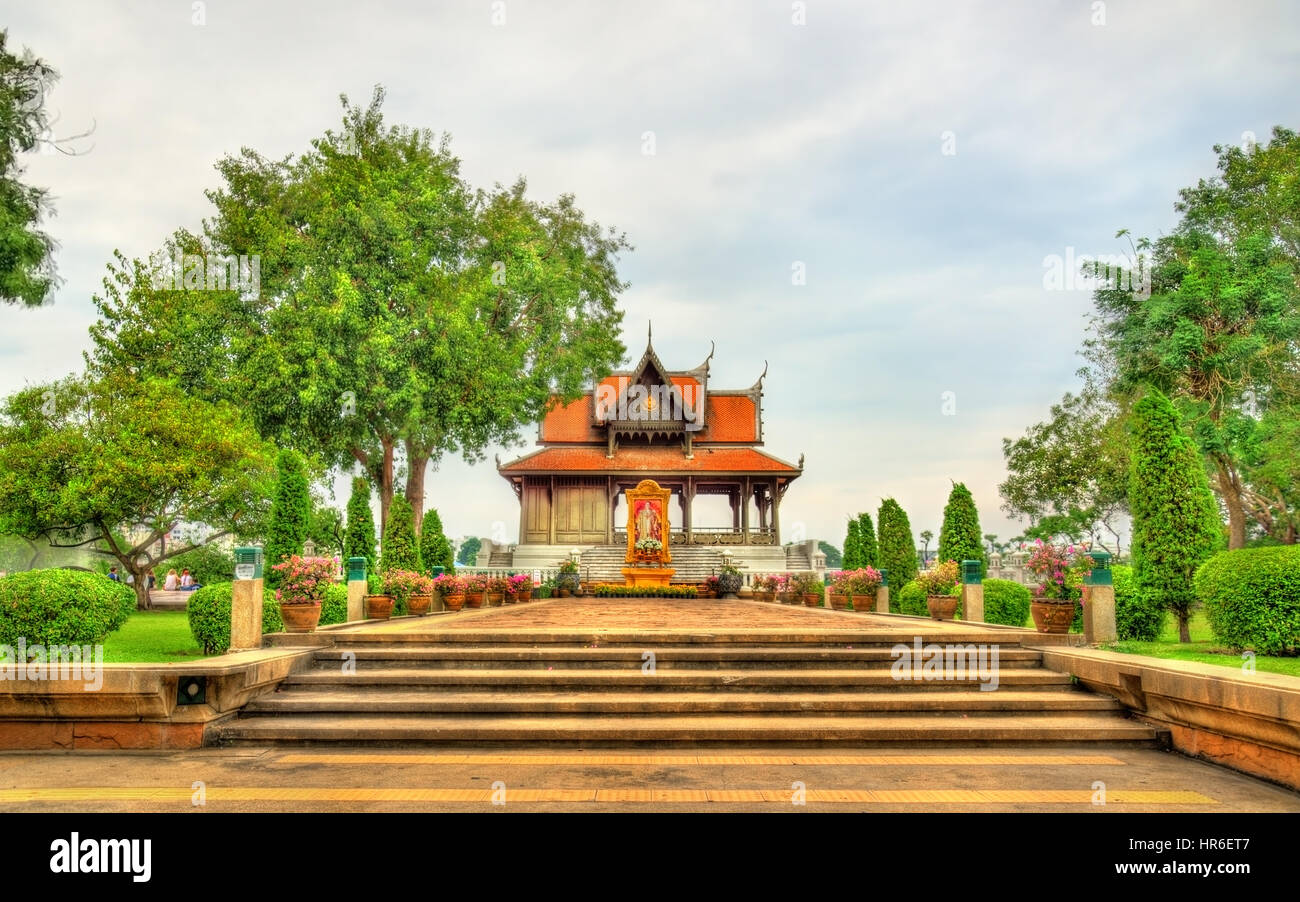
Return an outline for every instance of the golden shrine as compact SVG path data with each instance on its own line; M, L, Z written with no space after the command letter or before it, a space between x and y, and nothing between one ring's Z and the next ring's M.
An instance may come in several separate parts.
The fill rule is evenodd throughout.
M669 521L667 511L671 490L661 487L653 479L644 479L636 487L625 491L628 514L626 563L631 565L622 569L626 586L668 586L676 570L663 566L671 562Z

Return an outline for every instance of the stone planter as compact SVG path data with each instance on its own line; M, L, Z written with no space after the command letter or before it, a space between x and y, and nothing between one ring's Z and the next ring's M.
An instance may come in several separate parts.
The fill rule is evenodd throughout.
M950 621L954 619L957 605L959 599L955 596L944 595L936 596L927 596L927 606L932 618L941 621Z
M725 599L735 598L737 593L741 588L743 584L743 577L738 573L724 573L718 576L718 596Z
M285 631L292 633L302 633L313 632L318 625L321 611L321 602L317 602L310 604L281 604L280 609Z
M443 603L448 611L457 612L461 610L465 604L466 599L464 594L451 594L443 596Z
M422 616L428 613L432 607L433 595L412 595L408 601L408 613L412 615Z
M1037 630L1042 633L1059 634L1068 633L1074 618L1075 609L1073 601L1056 602L1035 601L1031 603L1031 614Z
M484 592L466 592L465 597L465 606L469 608L475 609L483 607L484 601Z
M366 610L368 619L386 620L391 617L394 604L394 597L387 595L366 595Z
M831 607L836 610L846 611L849 608L850 596L842 594L831 593L830 597Z

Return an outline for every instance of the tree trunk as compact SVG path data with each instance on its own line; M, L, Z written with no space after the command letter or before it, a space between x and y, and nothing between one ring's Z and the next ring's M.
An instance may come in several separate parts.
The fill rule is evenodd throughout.
M390 438L386 437L382 439L383 457L379 474L378 487L381 504L381 517L379 525L381 540L387 521L394 490L393 481L394 455L394 441Z
M1177 613L1179 629L1179 639L1180 643L1191 643L1189 626L1190 612L1181 611Z
M1246 517L1242 497L1242 490L1239 481L1231 470L1229 463L1224 455L1216 454L1214 458L1216 468L1218 488L1229 515L1229 549L1245 548L1245 537Z
M416 450L409 440L406 444L408 473L405 495L413 511L415 532L417 536L422 535L422 525L424 510L424 484L427 465L429 458L428 454Z

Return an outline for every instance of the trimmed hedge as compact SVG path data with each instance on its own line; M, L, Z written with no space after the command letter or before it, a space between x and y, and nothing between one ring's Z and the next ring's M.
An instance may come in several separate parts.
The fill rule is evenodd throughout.
M960 565L965 560L981 560L981 577L986 576L988 560L978 516L978 511L971 492L963 483L954 483L943 513L943 519L939 536L938 561L954 560Z
M102 643L108 634L120 628L136 607L136 597L129 587L98 574L82 571L55 568L20 572L0 579L0 643L15 647L19 638L24 638L27 645L94 645Z
M986 623L1024 627L1029 618L1031 598L1031 592L1027 587L1013 581L998 579L983 580L984 598L984 618Z
M346 622L347 618L347 583L332 583L326 588L322 605L319 625L323 626Z
M1138 592L1131 565L1113 565L1112 571L1115 600L1117 633L1120 640L1155 641L1163 631L1167 611L1156 605L1150 603Z
M1194 582L1197 597L1203 603L1207 618L1216 638L1234 650L1247 649L1266 655L1300 655L1300 545L1229 550L1215 555L1198 568Z
M230 648L230 638L232 595L233 583L226 582L211 584L193 592L187 604L187 616L192 635L207 655L223 654ZM263 602L262 633L280 632L284 629L278 604L272 590L264 589Z

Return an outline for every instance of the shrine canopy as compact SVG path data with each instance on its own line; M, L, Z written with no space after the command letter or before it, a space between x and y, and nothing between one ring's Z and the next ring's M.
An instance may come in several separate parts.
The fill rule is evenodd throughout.
M717 389L708 382L711 353L696 369L671 370L660 360L649 339L644 354L631 370L609 374L573 403L555 404L539 425L537 450L498 467L500 474L510 482L521 502L520 544L617 544L627 541L623 525L614 515L623 493L648 478L671 491L678 510L670 539L672 544L735 545L780 545L779 506L786 489L802 473L802 456L797 466L764 451L762 400L766 368L753 385L744 389ZM699 494L725 495L730 507L730 523L697 527L692 521L691 504Z

